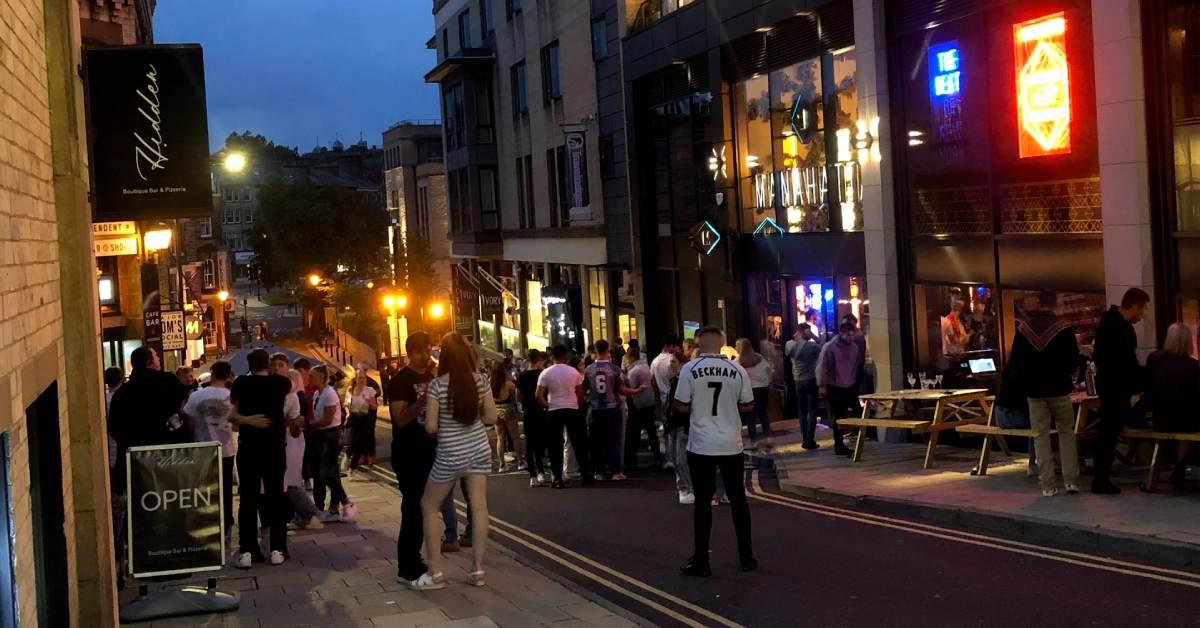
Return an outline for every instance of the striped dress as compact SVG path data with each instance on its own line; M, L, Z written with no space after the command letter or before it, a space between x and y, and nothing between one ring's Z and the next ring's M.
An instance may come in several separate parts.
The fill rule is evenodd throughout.
M492 471L492 456L486 429L480 417L467 426L454 419L452 404L447 379L440 376L429 383L427 394L430 399L437 401L439 408L436 457L428 479L438 482L451 482L465 475L488 474ZM475 381L481 409L484 398L491 395L490 383L483 375L475 374Z

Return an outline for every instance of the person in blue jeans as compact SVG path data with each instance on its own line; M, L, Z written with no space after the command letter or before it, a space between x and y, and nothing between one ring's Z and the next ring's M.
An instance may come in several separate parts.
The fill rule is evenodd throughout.
M819 392L816 377L816 367L821 351L822 345L809 323L801 323L790 340L785 346L785 354L792 362L792 369L797 397L797 409L802 439L802 447L809 450L818 448L815 438Z
M451 553L456 552L463 547L472 547L471 539L473 527L473 518L470 507L470 500L466 489L465 480L460 478L460 487L466 507L467 515L466 528L461 536L458 532L458 521L457 512L454 501L455 492L452 487L441 507L441 512L445 528L442 546L442 553Z

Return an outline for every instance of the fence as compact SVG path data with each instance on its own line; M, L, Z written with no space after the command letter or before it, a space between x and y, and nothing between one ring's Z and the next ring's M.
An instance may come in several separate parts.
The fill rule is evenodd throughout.
M361 363L371 369L378 369L378 355L375 349L350 335L331 322L333 316L327 316L326 334L323 340L324 349L328 355L343 364L349 366L353 366Z

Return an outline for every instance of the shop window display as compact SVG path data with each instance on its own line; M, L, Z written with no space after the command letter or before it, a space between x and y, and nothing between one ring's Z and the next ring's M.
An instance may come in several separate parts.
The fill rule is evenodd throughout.
M966 359L973 357L995 357L999 341L999 333L994 291L989 285L918 284L914 288L914 305L917 313L916 338L918 368L934 373L945 373L959 367Z

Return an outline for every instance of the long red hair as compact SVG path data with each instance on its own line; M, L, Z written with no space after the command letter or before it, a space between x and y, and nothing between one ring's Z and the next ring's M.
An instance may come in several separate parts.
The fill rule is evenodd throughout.
M438 375L449 375L449 395L454 419L466 426L474 422L479 418L479 394L475 378L478 360L474 348L468 344L463 336L456 332L450 332L441 339Z

